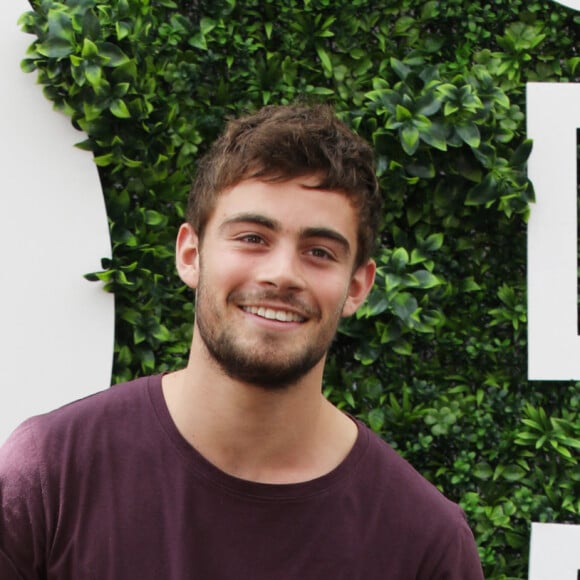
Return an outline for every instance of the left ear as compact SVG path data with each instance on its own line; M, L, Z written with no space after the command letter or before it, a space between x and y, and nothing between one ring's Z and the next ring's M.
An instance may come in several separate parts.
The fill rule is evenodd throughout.
M348 317L355 313L359 306L364 302L372 287L375 279L376 263L371 259L364 264L358 267L355 271L351 279L349 288L345 302L342 311L342 317Z

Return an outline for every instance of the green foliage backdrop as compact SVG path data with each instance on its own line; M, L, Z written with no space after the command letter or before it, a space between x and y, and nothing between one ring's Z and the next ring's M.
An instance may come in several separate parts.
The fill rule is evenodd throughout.
M87 278L101 281L116 295L117 317L114 380L182 366L187 354L193 316L192 295L179 284L173 268L173 243L197 160L220 130L225 117L269 103L287 103L296 99L332 102L343 119L374 144L385 203L377 282L367 306L342 327L328 366L324 393L342 408L363 418L441 489L464 507L476 536L488 579L526 578L530 521L580 522L580 384L526 381L525 247L526 221L534 191L525 174L531 145L525 135L525 81L579 82L580 16L549 0L449 0L418 2L410 0L182 0L32 0L33 9L21 18L22 29L35 36L22 67L37 71L46 96L89 136L79 146L94 152L105 193L113 244L113 257Z

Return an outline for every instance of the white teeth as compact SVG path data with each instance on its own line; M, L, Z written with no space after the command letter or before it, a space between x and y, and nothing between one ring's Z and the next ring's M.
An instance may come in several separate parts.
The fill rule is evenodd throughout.
M284 310L275 310L270 308L249 306L247 307L243 307L244 311L267 319L280 321L283 322L300 322L304 320L301 316Z

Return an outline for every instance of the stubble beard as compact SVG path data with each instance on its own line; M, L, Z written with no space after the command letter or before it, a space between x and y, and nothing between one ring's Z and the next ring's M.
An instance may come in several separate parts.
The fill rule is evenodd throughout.
M220 316L219 308L213 301L201 278L196 293L196 327L209 355L224 374L233 379L268 390L283 390L295 384L319 363L325 356L334 338L338 325L339 313L333 325L329 323L323 332L319 333L317 339L304 344L283 355L278 349L275 334L269 339L264 337L259 345L243 344L243 337L240 337L241 330L237 330ZM288 349L288 338L284 338L284 344L280 345L280 349ZM228 304L237 302L234 295L228 297Z

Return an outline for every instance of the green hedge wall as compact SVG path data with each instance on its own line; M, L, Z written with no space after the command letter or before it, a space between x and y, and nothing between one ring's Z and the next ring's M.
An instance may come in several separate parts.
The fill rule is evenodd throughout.
M462 504L474 529L488 579L526 578L530 521L580 522L580 383L527 382L526 355L526 220L534 191L525 174L531 145L525 134L525 82L530 81L579 82L580 14L548 0L457 0L416 2L409 0L183 0L32 0L32 10L22 16L21 26L35 37L22 68L37 71L46 96L89 136L79 146L94 152L105 194L113 245L113 259L103 259L102 271L86 275L91 280L101 280L116 297L117 315L114 381L182 366L188 351L193 314L192 295L180 285L173 268L173 242L197 159L221 129L225 117L266 104L300 100L332 102L341 117L374 144L385 204L377 283L366 306L340 329L328 366L324 392L335 404L364 419L449 496Z

